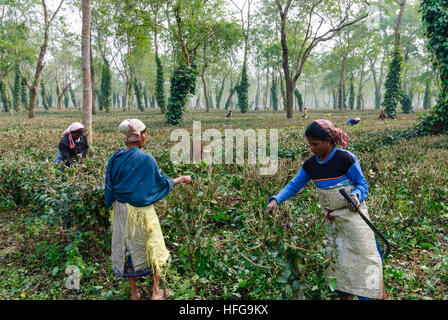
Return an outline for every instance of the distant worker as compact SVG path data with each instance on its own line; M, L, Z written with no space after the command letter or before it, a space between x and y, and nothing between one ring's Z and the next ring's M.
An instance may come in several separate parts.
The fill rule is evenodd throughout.
M82 159L86 157L88 152L89 147L86 136L84 132L84 127L80 122L75 122L70 125L62 134L62 138L59 144L59 152L55 161L53 162L57 163L64 162L68 166L72 165L73 161Z
M359 123L360 122L360 118L350 118L346 123L349 125L355 125Z
M226 118L231 118L232 116L232 110L229 110L227 114L226 113Z
M381 109L379 117L379 120L385 120L387 117L383 110Z
M307 118L307 114L308 112L306 106L303 111L302 117L306 119Z

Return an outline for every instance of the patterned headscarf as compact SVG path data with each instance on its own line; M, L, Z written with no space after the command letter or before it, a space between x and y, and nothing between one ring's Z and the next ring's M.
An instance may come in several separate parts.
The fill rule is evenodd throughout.
M141 132L145 130L147 128L146 127L143 122L137 119L127 119L120 123L118 130L121 133L125 135L125 141L126 143L130 143L139 141L141 136Z
M73 138L71 133L77 131L81 129L84 129L84 127L81 123L77 122L74 122L63 132L62 137L69 135L69 145L70 149L73 149L75 146L75 142L74 144Z
M343 149L345 149L347 145L349 140L348 136L344 131L339 128L335 128L334 124L331 121L323 119L318 119L314 121L314 122L318 123L329 135L332 139L336 145L339 144L341 145Z

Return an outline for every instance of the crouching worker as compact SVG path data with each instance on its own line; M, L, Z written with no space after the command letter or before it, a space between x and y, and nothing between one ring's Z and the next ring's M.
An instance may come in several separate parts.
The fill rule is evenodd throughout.
M360 122L360 118L350 118L346 123L346 124L351 125L355 125L359 123Z
M356 208L349 204L338 191L341 187L346 189L366 217L369 217L365 200L368 194L368 185L364 177L358 160L351 152L344 150L348 142L348 136L341 129L335 128L331 121L320 119L314 121L306 128L305 136L311 149L314 154L305 161L296 176L276 195L271 197L266 211L267 215L283 202L296 194L311 180L316 185L323 214L329 226L330 232L328 236L329 246L327 251L330 264L325 271L325 277L328 286L331 279L337 278L337 285L335 291L341 299L348 300L355 294L360 299L386 299L383 280L382 256L373 231L369 227L356 212ZM335 148L339 143L343 149Z
M70 125L62 134L62 138L59 144L59 152L57 157L54 163L64 162L67 166L71 166L75 160L79 160L86 157L88 152L89 147L86 136L84 131L84 127L81 123L75 122Z
M127 278L130 284L132 300L141 300L143 291L136 289L136 278L152 274L154 279L151 300L159 300L165 298L168 294L168 289L160 290L159 286L161 277L169 262L170 254L166 247L160 225L153 204L166 196L171 190L174 184L192 182L191 176L183 176L173 179L160 172L157 163L151 155L141 150L147 137L146 126L138 119L123 120L118 129L125 137L126 149L120 149L111 157L108 163L105 185L105 200L107 208L114 207L111 218L112 226L112 246L111 259L115 276Z

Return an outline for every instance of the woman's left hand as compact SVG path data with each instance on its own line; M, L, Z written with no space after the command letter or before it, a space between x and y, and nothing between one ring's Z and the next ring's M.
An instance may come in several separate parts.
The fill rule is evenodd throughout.
M353 194L351 194L351 198L353 199L356 204L356 207L355 207L350 203L347 204L347 207L350 211L355 212L356 212L356 210L360 205L360 203L358 199L357 195Z

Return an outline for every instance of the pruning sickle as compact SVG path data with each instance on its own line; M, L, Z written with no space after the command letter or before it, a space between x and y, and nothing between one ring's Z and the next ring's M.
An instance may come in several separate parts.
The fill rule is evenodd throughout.
M353 199L348 195L345 189L341 188L341 189L337 190L343 195L345 199L355 207L357 212L361 217L374 232L382 241L384 244L386 248L385 252L383 257L385 258L389 255L390 251L390 245L386 238L382 235L370 221L363 215L361 211L357 206Z

